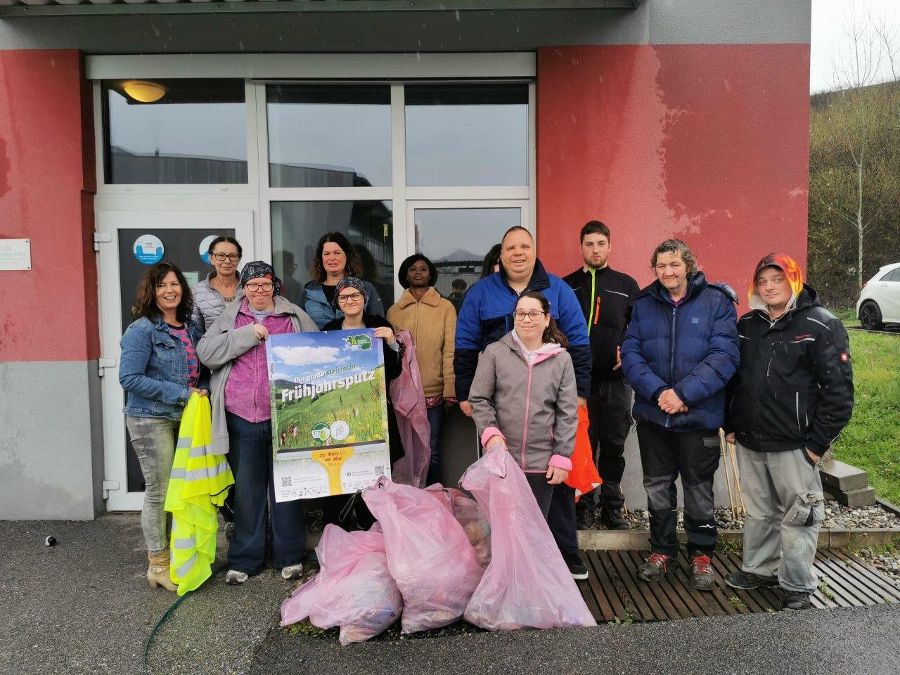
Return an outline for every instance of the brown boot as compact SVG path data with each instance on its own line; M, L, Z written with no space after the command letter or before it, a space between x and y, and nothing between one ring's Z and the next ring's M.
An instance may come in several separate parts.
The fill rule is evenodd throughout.
M166 549L157 553L148 552L148 558L149 564L146 577L150 586L153 588L161 586L170 591L177 591L177 586L171 581L170 574L170 557L169 550Z

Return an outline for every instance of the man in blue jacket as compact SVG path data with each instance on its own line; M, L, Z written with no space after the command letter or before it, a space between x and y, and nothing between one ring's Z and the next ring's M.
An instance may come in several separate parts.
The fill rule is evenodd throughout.
M738 367L739 355L734 292L726 285L708 284L685 242L674 238L657 245L650 261L658 279L640 293L634 304L632 316L621 351L625 378L635 391L634 411L650 514L651 554L639 570L641 580L659 581L674 563L678 548L676 536L676 479L681 475L684 501L684 527L687 535L693 586L699 590L712 590L715 584L710 560L716 544L716 526L714 514L713 479L720 457L718 430L724 422L725 388Z
M501 269L475 283L466 294L457 321L454 362L457 398L462 411L471 417L472 408L468 401L469 391L481 351L513 329L513 314L518 297L525 291L539 291L549 300L551 313L569 341L568 351L572 360L575 372L579 405L585 405L590 391L592 358L588 339L586 322L577 299L570 287L557 276L547 273L535 253L533 236L524 228L516 225L506 232L501 241ZM554 488L548 523L574 579L586 579L589 571L578 554L577 531L575 516L574 490L563 483Z

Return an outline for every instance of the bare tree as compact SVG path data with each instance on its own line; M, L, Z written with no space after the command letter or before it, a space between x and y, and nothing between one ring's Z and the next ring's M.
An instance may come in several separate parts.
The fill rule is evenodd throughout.
M856 272L858 289L863 285L863 266L866 235L879 224L880 218L872 218L871 209L867 211L864 205L873 203L865 199L870 169L884 145L876 142L877 133L883 126L885 116L897 118L897 113L892 104L893 97L875 95L865 90L885 78L882 74L885 65L895 81L898 44L896 27L873 17L869 11L863 17L853 2L848 8L845 20L845 33L848 39L848 48L833 61L833 80L841 105L833 106L835 118L827 127L837 130L850 162L849 168L853 173L852 187L853 197L851 209L835 201L825 204L823 195L811 192L811 196L856 229L857 257ZM877 202L878 209L892 206ZM811 142L816 142L814 129L811 133Z

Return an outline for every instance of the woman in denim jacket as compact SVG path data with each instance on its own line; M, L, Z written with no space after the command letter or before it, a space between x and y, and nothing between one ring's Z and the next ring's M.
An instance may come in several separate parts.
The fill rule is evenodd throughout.
M203 330L191 321L192 295L182 272L171 263L162 262L152 266L139 284L132 313L136 320L126 330L121 340L120 384L127 393L126 425L145 480L145 493L141 522L149 560L147 579L150 585L176 590L169 576L168 521L164 506L182 412L191 392L208 395L208 372L201 368L195 349Z

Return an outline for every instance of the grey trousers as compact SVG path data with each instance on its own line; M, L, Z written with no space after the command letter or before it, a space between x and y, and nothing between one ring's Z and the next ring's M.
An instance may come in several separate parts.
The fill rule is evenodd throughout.
M149 552L156 553L168 548L169 517L164 508L180 423L176 421L164 418L135 417L126 414L126 425L145 480L144 502L141 514L141 523L146 546Z
M747 514L744 525L743 554L742 571L765 576L777 575L780 586L788 590L813 593L817 587L817 576L813 567L820 527L824 517L824 506L822 486L818 467L813 465L803 448L781 452L756 452L737 443L736 447L742 488Z

